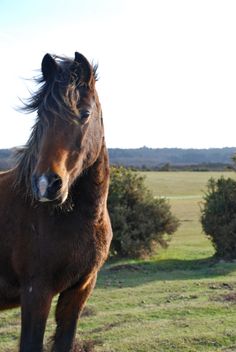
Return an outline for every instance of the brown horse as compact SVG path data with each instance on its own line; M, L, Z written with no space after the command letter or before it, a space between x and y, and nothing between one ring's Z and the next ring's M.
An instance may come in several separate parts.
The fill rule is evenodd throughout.
M42 87L32 96L25 107L28 112L37 111L37 119L25 148L19 153L17 167L0 175L0 310L21 306L21 329L20 352L42 352L45 327L53 296L59 294L56 310L56 320L57 326L53 342L53 351L60 352L72 351L77 322L83 307L95 284L97 273L107 257L112 234L107 207L107 200L109 180L109 169L108 156L105 144L101 107L95 87L96 77L96 68L91 65L84 56L76 52L74 60L53 56L46 54L42 61L42 77L38 80Z

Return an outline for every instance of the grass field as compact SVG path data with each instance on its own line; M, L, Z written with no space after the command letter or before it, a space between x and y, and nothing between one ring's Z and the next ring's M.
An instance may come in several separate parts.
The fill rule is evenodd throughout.
M206 188L208 180L212 177L216 179L220 178L222 175L226 178L230 177L236 179L236 173L232 172L158 172L148 172L142 173L146 178L146 183L156 197L165 197L169 200L173 212L181 221L181 225L178 231L175 235L168 250L163 252L162 256L168 258L185 259L199 259L208 257L212 255L214 251L206 237L202 234L200 220L200 208Z
M210 172L179 172L146 173L146 182L156 196L168 197L173 211L181 221L181 226L173 237L168 249L162 250L154 257L148 260L128 260L116 261L107 263L100 273L96 289L88 303L78 329L78 339L83 346L79 351L114 352L195 352L220 351L228 352L236 351L236 263L215 262L212 258L214 251L208 239L203 235L199 221L200 213L199 206L207 180L212 176L218 178L221 174ZM20 314L19 309L0 313L0 352L15 351L19 334ZM54 328L53 309L47 327L46 337L51 336ZM232 173L224 173L225 178L229 176L236 179L236 175Z

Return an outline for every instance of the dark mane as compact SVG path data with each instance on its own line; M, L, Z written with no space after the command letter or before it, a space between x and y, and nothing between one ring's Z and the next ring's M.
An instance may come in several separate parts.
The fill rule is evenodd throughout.
M53 55L54 58L58 64L59 68L57 73L50 81L46 81L42 74L34 79L37 84L41 84L41 86L37 92L33 93L31 97L25 102L22 110L26 112L31 113L39 110L55 114L59 114L63 108L66 109L66 112L70 111L71 107L72 100L72 92L79 87L81 87L85 84L77 74L80 70L80 64L73 60L69 58L62 57ZM97 74L98 64L93 64L95 65L91 65L93 76L94 81L98 81L98 72Z
M19 148L16 152L16 171L17 177L15 178L15 182L14 187L16 188L23 185L25 189L25 197L31 196L31 189L30 184L31 184L30 180L32 172L35 166L36 160L38 153L39 142L43 134L43 125L39 118L37 118L36 122L32 128L31 134L25 146Z
M76 114L78 114L77 105L79 97L79 89L84 87L87 88L85 83L83 82L82 77L78 72L80 72L80 63L68 58L54 55L53 58L56 60L58 67L57 73L48 82L42 74L38 77L34 78L35 82L41 87L34 93L31 96L27 101L23 102L24 106L20 109L28 113L37 112L36 122L32 128L31 134L25 146L19 149L16 154L17 164L17 174L15 187L23 183L26 187L27 192L30 192L30 177L35 166L35 161L37 158L40 140L47 129L50 116L56 116L61 119L71 122ZM94 82L98 80L98 75L97 73L98 65L96 64L91 65L92 75Z

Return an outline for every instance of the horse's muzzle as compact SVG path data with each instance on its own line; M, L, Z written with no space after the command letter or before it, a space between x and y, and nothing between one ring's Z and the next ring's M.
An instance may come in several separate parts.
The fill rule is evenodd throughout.
M62 185L62 181L59 175L56 174L52 172L48 172L39 176L33 175L32 178L32 189L35 199L41 202L48 202L58 200L60 197L60 193Z

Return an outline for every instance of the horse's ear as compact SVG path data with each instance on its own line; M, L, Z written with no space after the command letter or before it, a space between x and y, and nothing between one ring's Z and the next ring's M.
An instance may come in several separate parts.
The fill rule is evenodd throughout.
M75 57L74 62L80 65L79 66L78 65L79 71L78 73L80 76L80 81L82 81L82 83L86 83L86 84L90 85L92 78L93 72L92 67L87 59L81 54L77 52L75 52Z
M57 70L57 64L55 60L50 54L46 54L43 58L41 66L42 73L45 80L47 81L53 77L54 77L55 74Z

